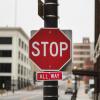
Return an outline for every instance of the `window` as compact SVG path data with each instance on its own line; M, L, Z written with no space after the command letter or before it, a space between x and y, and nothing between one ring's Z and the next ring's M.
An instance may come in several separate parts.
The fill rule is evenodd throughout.
M21 45L21 39L19 39L19 48Z
M26 43L25 45L25 52L26 50Z
M20 64L18 64L18 74L20 74Z
M90 45L86 46L82 46L78 45L80 46L76 45L75 44L74 49L90 49Z
M25 51L25 45L23 41L23 48Z
M21 54L21 59L23 62L23 54Z
M12 57L12 51L10 50L0 50L0 57Z
M5 89L10 90L11 90L11 76L0 76L0 89L2 89L2 84L5 84ZM1 100L1 99L0 98L0 100Z
M7 73L11 72L11 63L0 63L0 72L4 72Z
M26 67L25 70L24 75L26 75Z
M23 66L21 66L21 75L23 75Z
M24 77L26 74L25 71L26 73L26 68L24 66Z
M28 53L28 46L26 46L26 50Z
M12 44L12 38L10 37L0 37L0 44Z
M24 46L24 44L22 40L22 49Z
M90 55L90 52L80 52L82 51L78 52L80 51L75 51L74 54L77 55Z
M21 55L19 50L18 54L18 58L19 60Z
M24 62L26 62L26 56L24 56Z
M28 57L27 59L27 65L28 63Z

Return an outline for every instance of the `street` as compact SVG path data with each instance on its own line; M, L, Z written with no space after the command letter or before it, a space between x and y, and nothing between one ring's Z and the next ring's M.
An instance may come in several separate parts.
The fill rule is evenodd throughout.
M6 93L1 96L0 95L0 100L41 100L42 99L43 100L43 90L42 85L43 83L42 82L38 82L37 85L38 88L35 89L31 91L21 90L22 91L17 91L13 94L12 92L8 92L8 94ZM59 88L58 92L59 96L58 100L71 100L71 94L65 94L66 86L66 80L64 81L59 81ZM84 93L84 85L85 84L81 83L82 84L79 89L78 93L77 100L85 100L83 99L88 100L92 100L90 99L89 99L88 95Z
M0 100L41 100L41 97L43 100L43 91L42 87L38 87L40 88L30 91L23 90L21 91L16 91L14 94L10 92L9 91L7 95L7 93L2 95L1 97L0 95ZM58 92L59 96L59 100L67 100L65 99L70 100L71 96L72 95L66 95L64 94L65 90L65 82L67 81L59 81L59 88ZM39 82L39 84L42 84L42 82Z
M42 91L40 91L40 89L37 90L29 92L31 91L23 91L23 92L19 94L18 92L18 94L14 94L13 96L13 94L9 96L5 95L7 96L4 96L0 97L0 100L34 100L32 99L36 100L40 100L42 96Z

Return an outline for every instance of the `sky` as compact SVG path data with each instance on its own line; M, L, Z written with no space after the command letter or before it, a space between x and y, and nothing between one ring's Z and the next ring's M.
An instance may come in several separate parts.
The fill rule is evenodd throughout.
M69 30L69 29L72 30L72 37L73 42L81 42L83 37L89 37L91 42L95 41L94 40L94 17L95 19L94 12L94 0L58 0L59 5L58 8L58 15L59 17L58 22L58 26L62 31L62 29ZM30 31L33 30L38 30L42 27L44 27L44 22L38 15L38 3L37 5L38 0L0 0L0 27L19 27L23 28L23 29L30 37Z

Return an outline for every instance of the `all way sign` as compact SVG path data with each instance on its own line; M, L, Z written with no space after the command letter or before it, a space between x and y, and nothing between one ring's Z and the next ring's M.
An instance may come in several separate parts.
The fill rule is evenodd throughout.
M62 72L38 72L36 75L37 80L43 80L45 81L48 80L46 81L51 80L55 81L58 80L62 80Z

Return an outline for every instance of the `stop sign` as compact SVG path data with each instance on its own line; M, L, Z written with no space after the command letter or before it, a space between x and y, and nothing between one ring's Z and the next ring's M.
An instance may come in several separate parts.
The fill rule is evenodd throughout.
M57 28L45 28L41 29L33 35L34 36L30 39L29 44L29 56L31 59L31 60L35 62L35 63L41 70L46 71L57 71L59 70L70 60L71 56L71 51L70 53L71 46L71 42L69 38L65 35L64 34L64 33Z

